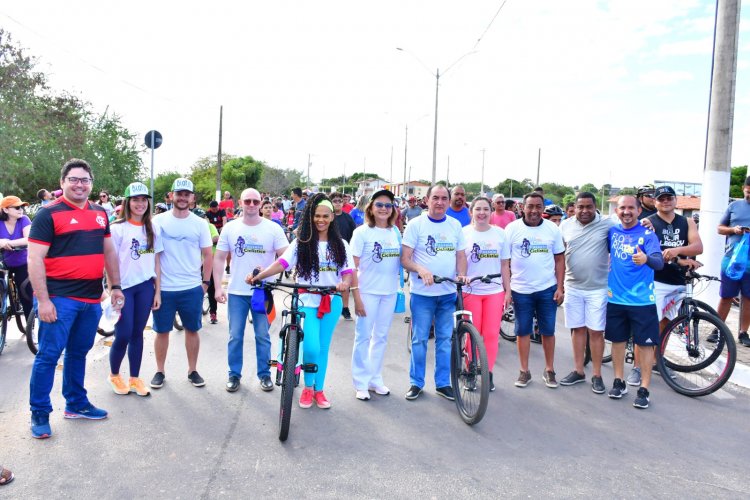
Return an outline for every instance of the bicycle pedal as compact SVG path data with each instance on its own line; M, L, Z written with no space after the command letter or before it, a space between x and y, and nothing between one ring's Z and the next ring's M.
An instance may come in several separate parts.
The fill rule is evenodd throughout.
M275 367L278 365L278 361L276 360L270 360L266 362L269 367Z
M309 363L301 365L303 371L307 373L317 373L318 369L318 364Z

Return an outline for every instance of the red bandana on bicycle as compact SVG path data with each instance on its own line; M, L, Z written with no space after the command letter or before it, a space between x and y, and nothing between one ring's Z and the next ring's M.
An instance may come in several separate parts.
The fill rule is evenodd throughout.
M319 292L313 292L303 289L299 289L299 293L306 293L313 294L321 296L320 304L317 310L317 318L319 319L323 317L327 313L331 312L331 294L323 294Z

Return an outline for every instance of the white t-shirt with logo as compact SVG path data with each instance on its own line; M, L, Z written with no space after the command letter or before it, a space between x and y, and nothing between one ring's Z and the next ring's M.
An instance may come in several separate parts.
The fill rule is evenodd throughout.
M465 253L467 258L467 277L483 276L491 274L497 274L501 272L501 260L510 258L509 250L505 243L505 231L498 226L490 226L487 231L478 231L472 226L467 226L462 229L466 243ZM485 283L478 281L471 283L470 288L464 289L469 293L476 295L487 295L502 292L503 288L501 278L496 278L490 283Z
M412 261L428 269L435 275L445 277L456 278L456 252L464 250L466 246L461 225L455 218L446 216L440 221L436 221L430 218L426 212L409 222L403 237L403 245L413 249ZM454 284L447 282L426 287L416 272L410 272L411 292L418 295L429 296L438 296L457 292Z
M201 268L202 264L202 249L212 247L212 241L206 221L192 213L188 213L187 218L178 218L173 215L172 210L158 215L154 219L155 223L160 227L162 239L163 251L160 256L161 274L161 290L166 291L180 291L194 288L202 284Z
M352 255L360 258L358 269L359 288L361 293L384 295L392 295L398 291L400 281L399 276L401 248L399 242L399 236L395 227L387 228L370 227L365 224L357 228L353 233L350 243Z
M225 225L219 237L216 249L231 253L230 269L231 273L228 289L229 294L251 296L254 290L245 281L245 277L258 267L264 269L274 262L278 251L286 248L289 244L282 228L277 224L262 217L259 224L252 226L245 224L241 218L232 220Z
M554 255L564 253L564 248L561 233L557 225L543 218L539 226L531 227L527 226L522 218L506 225L505 234L511 260L511 288L514 292L527 294L544 290L556 284Z
M118 255L121 284L122 288L126 289L144 282L155 277L155 253L162 252L163 248L158 224L152 224L154 235L154 248L149 248L145 227L141 224L126 221L121 223L111 224L110 228L112 241Z
M346 241L342 240L345 248L346 258L344 265L340 268L328 255L328 242L318 242L319 275L316 281L311 275L311 280L307 280L297 276L297 283L303 284L325 286L336 286L341 280L341 278L344 274L353 272L353 264L350 248ZM286 269L294 268L297 264L297 240L295 239L279 259L279 263ZM317 308L320 304L320 295L304 293L306 294L300 294L301 307L308 307Z

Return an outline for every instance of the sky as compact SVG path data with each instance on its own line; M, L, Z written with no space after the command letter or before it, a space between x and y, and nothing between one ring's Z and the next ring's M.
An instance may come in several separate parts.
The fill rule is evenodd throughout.
M39 60L38 69L49 75L52 88L73 92L92 104L92 110L118 113L126 127L142 138L151 128L161 131L165 142L155 153L155 170L187 173L195 160L218 152L219 107L223 106L223 152L251 156L272 166L308 171L314 181L363 170L389 180L410 179L432 179L436 73L439 69L437 179L479 183L484 162L484 182L492 187L506 178L536 180L538 152L541 147L540 181L579 185L586 183L634 186L660 179L701 182L703 171L715 3L708 0L503 0L463 2L432 0L234 2L230 1L126 2L28 0L0 3L0 26ZM748 14L742 14L740 32L732 165L750 164L750 106L750 47ZM150 153L143 153L144 165L150 165Z

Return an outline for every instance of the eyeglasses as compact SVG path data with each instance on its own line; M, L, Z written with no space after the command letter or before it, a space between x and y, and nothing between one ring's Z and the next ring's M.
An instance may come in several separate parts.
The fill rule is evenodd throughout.
M377 208L382 208L391 209L396 207L398 205L390 203L375 202L374 205Z
M672 195L662 195L655 200L661 202L669 201L673 201L675 197Z
M332 203L336 204L343 203L343 200L339 199L335 199L331 200L332 202Z
M88 185L92 183L90 182L94 179L90 178L89 178L67 177L66 179L69 183L74 184Z
M98 197L103 198L105 198L109 195L103 194L102 194Z
M12 208L18 210L24 210L24 206L13 206L8 208Z
M654 195L652 194L643 194L642 196L646 198L654 199Z
M261 200L257 199L243 199L242 201L244 205L253 205L257 206L261 204Z

